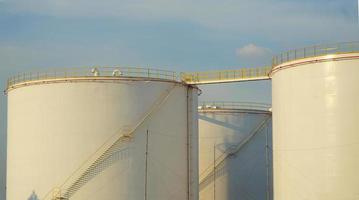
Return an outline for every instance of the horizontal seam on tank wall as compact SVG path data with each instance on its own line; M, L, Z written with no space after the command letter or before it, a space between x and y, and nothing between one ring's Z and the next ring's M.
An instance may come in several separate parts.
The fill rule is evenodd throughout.
M173 81L164 79L150 78L129 77L115 77L117 78L111 77L72 77L68 78L64 78L48 79L29 81L24 82L13 85L5 90L5 94L6 94L12 90L23 87L34 85L48 84L59 83L64 83L85 82L101 82L118 83L122 83L118 81L155 81L159 82L176 83L176 84L185 86L189 87L198 88L195 86L188 85L183 82Z
M346 148L350 148L359 144L359 142L355 142L353 143L344 144L329 146L313 147L304 148L288 149L273 149L273 151L282 152L300 151L304 151L325 150L331 149Z
M267 114L271 115L272 113L270 111L256 110L255 109L251 110L240 110L242 109L235 110L237 109L225 110L221 109L217 110L213 110L207 109L209 110L198 110L199 113L248 113L263 114Z
M327 62L334 61L350 60L353 59L359 59L359 56L350 56L348 57L342 57L334 58L316 59L292 64L286 65L279 67L274 67L271 73L270 74L271 77L277 72L281 70L290 68L295 67L302 65L317 63Z

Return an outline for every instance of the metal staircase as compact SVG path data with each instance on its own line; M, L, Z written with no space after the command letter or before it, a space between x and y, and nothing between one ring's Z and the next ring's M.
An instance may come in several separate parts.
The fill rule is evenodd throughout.
M166 90L156 101L133 128L122 128L110 138L73 173L66 180L61 186L54 188L44 196L41 200L67 200L74 196L78 191L92 179L117 161L119 156L126 150L125 145L130 142L136 130L147 120L151 117L154 112L160 108L162 104L166 101L177 83L174 83L173 86ZM269 74L271 70L271 67L264 67L260 68L244 68L237 70L230 70L202 72L188 73L181 73L181 81L189 85L195 85L219 83L240 82L244 81L265 80L270 79ZM219 159L217 166L229 156L236 152L256 134L255 131L252 136L240 143L236 148L224 153ZM211 172L206 174L205 178L201 179L201 183L206 179L211 176Z
M142 117L140 121L132 128L122 128L114 135L105 142L95 153L76 170L73 174L69 176L66 180L60 187L56 187L49 192L42 200L68 200L87 183L93 178L99 174L119 159L117 159L125 150L124 145L132 139L135 132L144 122L151 118L156 111L164 104L171 94L174 89L176 84L174 84L162 94Z
M200 178L199 185L200 191L205 188L205 184L206 185L213 180L214 175L218 172L218 166L219 166L229 157L238 153L241 148L246 144L258 133L264 128L267 123L271 118L271 116L269 115L253 129L247 137L235 146L232 148L227 149L227 150L217 158L215 159L214 164L213 162L214 167L211 166L209 167L201 173Z

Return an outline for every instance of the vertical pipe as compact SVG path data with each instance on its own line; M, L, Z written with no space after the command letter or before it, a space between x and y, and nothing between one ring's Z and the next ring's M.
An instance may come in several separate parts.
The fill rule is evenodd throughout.
M213 196L214 194L213 199L215 200L216 198L216 144L214 144L213 159L214 163L213 161L214 165L213 163L213 182L214 186L212 187L214 187L213 190Z
M190 118L189 112L190 110L189 105L189 97L190 89L187 85L187 97L186 101L187 113L187 199L190 200L190 186L191 188L190 179L190 164L191 166L190 159L190 126L189 122L190 122L189 116ZM198 75L197 76L198 78Z
M266 152L266 177L267 181L266 190L266 200L270 200L270 177L269 172L270 174L269 165L269 139L268 132L269 134L268 127L268 122L266 125L266 146L265 144Z
M198 134L197 115L197 105L197 98L195 97L197 89L187 85L187 133L187 156L188 162L187 160L188 167L187 165L188 170L187 174L188 184L187 195L189 200L198 200L198 194L199 196L198 189L198 137L197 132Z
M149 132L147 128L146 137L146 145L145 160L145 185L144 200L147 200L147 190L148 174L148 146Z

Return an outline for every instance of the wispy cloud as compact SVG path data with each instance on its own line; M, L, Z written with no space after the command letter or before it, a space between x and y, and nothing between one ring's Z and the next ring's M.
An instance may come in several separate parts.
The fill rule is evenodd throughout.
M62 67L88 66L95 65L99 63L106 65L116 65L120 64L125 65L134 60L138 59L131 49L126 48L96 45L89 46L91 47L68 44L59 44L55 47L51 45L43 44L17 45L4 45L0 46L0 55L1 63L0 72L9 75L9 67L14 68L10 71L13 73L16 71L27 71L45 67L57 67L64 66Z
M75 66L99 64L137 64L162 63L183 66L190 66L187 70L200 66L202 70L208 70L212 65L218 69L229 65L252 66L262 65L269 61L271 53L286 48L294 48L315 43L323 43L339 41L359 40L359 26L353 22L351 7L348 3L356 0L212 0L39 0L0 0L0 78L5 84L5 77L11 72L24 70L28 67L63 66ZM239 88L234 87L208 86L201 98L205 100L212 100L219 97L223 100L235 100L254 101L260 99L270 103L270 87L266 84L243 83ZM0 174L0 200L4 187L4 174ZM5 130L0 128L0 147L4 147L4 139ZM0 154L0 172L4 171L4 154ZM10 21L4 16L8 15L15 21ZM127 22L130 26L124 26L123 20ZM177 26L185 24L190 26Z
M246 0L224 0L219 2L212 0L200 0L196 1L188 0L111 0L104 1L90 0L63 0L59 1L37 0L7 0L9 10L13 12L33 13L34 14L69 18L73 17L90 18L102 17L107 18L120 18L149 21L178 20L194 23L206 28L218 31L229 31L238 33L238 37L250 34L268 38L275 42L286 40L292 45L295 40L304 39L309 39L322 41L341 40L352 40L358 38L359 29L352 21L352 19L343 13L343 6L335 1L300 1L264 0L260 1Z
M272 56L273 56L273 52L269 48L258 46L254 44L249 44L235 50L236 55L241 62L252 66L252 65L256 66L257 65L265 65L269 64L270 61Z
M253 58L266 56L270 56L272 53L270 49L268 48L257 46L253 44L249 44L237 49L236 50L236 54L238 57L249 58Z

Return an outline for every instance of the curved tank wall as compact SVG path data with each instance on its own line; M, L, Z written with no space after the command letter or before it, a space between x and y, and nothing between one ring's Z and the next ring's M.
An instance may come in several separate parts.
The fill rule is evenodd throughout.
M273 120L274 192L274 200L300 200L304 199L313 200L353 200L359 198L359 177L358 173L359 165L359 108L358 104L359 98L359 53L349 53L347 54L337 54L308 58L287 62L274 67L272 74L273 100Z
M201 200L235 200L240 199L263 200L270 200L272 195L271 182L271 114L268 110L268 106L264 111L262 106L258 111L255 107L245 108L244 107L238 108L227 104L214 106L208 106L204 105L199 107L199 172L199 187ZM265 149L267 143L269 148Z
M145 78L99 77L83 77L79 78L46 79L36 83L19 83L16 88L8 91L8 131L7 200L27 199L31 196L36 196L42 200L50 199L93 200L137 199L159 200L178 199L198 199L197 182L198 178L197 111L197 89L175 81Z

